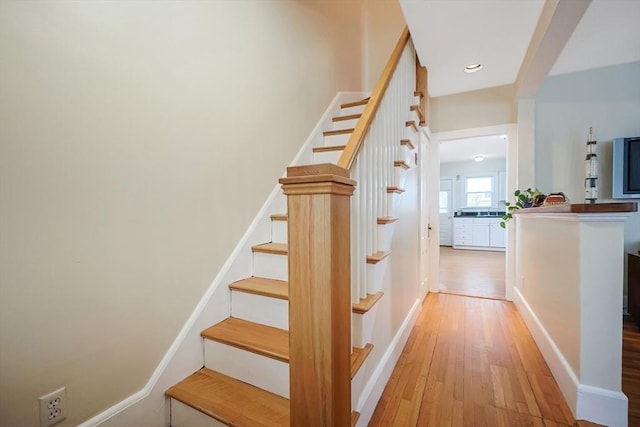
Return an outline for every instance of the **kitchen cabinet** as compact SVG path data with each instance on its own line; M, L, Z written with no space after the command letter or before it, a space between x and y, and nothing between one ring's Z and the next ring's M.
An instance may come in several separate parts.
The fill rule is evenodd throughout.
M500 225L501 217L486 218L468 217L458 217L454 219L454 235L453 244L454 248L494 250L504 250L505 246L505 230Z

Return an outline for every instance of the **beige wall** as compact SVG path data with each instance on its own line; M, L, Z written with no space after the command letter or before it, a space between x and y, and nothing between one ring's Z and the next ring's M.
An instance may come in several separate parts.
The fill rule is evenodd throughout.
M60 1L52 2L1 1L0 5L0 198L0 426L38 426L38 396L66 385L70 412L61 426L75 425L141 389L282 173L336 92L362 89L362 6L360 2L265 1L157 2Z
M399 37L406 24L399 3L394 0L366 0L364 27L366 37L364 37L363 62L363 80L366 90L372 90L380 76Z
M485 89L444 96L432 98L430 100L429 120L431 131L440 132L483 127L516 122L516 107L514 103L514 85L505 85Z

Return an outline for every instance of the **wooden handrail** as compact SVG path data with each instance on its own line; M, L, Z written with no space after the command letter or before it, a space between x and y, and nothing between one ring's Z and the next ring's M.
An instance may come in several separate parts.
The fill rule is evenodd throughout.
M410 38L409 28L405 27L372 93L370 99L365 108L337 164L337 165L346 169L351 170L361 146L372 122L376 112L380 105L387 87L398 64L404 49Z

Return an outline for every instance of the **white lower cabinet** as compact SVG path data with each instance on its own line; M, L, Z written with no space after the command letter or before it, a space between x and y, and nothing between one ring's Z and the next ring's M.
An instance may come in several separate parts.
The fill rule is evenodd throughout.
M506 232L500 225L501 218L466 218L454 218L454 240L453 244L454 248L459 247L473 249L488 249L503 250L505 246Z

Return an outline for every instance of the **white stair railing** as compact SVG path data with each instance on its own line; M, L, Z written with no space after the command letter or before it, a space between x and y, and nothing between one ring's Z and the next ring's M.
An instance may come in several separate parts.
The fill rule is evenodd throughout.
M380 98L376 110L370 119L370 124L360 143L360 148L351 164L351 176L357 183L351 202L351 250L352 302L357 303L371 293L377 292L368 276L367 257L389 251L388 242L379 231L382 226L378 225L378 218L394 216L395 193L388 193L388 187L398 187L402 184L396 180L394 161L403 160L401 140L408 138L406 122L414 114L409 110L413 102L416 85L416 60L415 51L411 40L407 38L384 92ZM375 92L364 111L362 121L370 108L374 108ZM343 161L342 156L338 164Z

